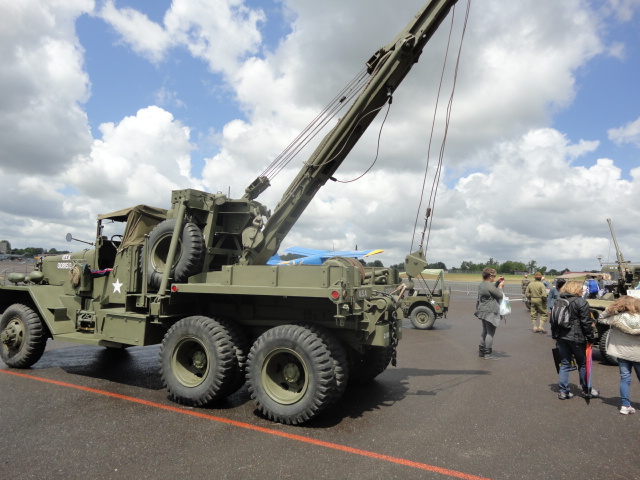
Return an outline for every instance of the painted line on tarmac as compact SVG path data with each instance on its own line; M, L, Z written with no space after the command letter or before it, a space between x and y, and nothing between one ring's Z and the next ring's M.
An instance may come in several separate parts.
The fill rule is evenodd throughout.
M492 480L487 478L413 461L338 444L319 440L304 436L293 434L236 421L208 414L162 404L98 389L73 384L0 369L0 372L18 377L39 381L55 385L74 389L131 402L168 411L187 415L229 425L272 435L292 440L323 447L339 451L418 469L438 473L446 476L468 480Z

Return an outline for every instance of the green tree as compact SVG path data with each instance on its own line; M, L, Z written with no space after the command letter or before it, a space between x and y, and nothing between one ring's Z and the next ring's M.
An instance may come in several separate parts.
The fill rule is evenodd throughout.
M522 262L518 262L509 260L502 263L497 270L498 273L507 274L512 274L517 271L526 271L526 265Z
M463 261L461 264L460 269L464 271L466 270L469 271L474 270L475 265L470 261Z
M379 260L374 260L376 261L366 263L366 266L369 267L375 267L379 268L384 267L383 263Z
M433 263L427 264L427 268L434 269L441 269L446 270L446 265L442 262L437 262Z
M497 271L500 265L498 261L492 258L490 258L484 265L482 268L492 268L496 270Z

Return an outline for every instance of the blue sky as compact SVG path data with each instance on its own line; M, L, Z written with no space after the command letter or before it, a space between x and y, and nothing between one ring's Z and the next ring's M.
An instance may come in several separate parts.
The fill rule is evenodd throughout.
M309 0L190 0L158 1L126 0L0 1L0 209L0 237L18 247L70 248L63 238L68 230L77 238L93 237L95 215L138 203L167 207L172 189L189 187L238 195L359 70L377 48L389 42L423 4L423 0L330 0L320 3ZM612 218L626 258L640 258L637 236L640 209L620 207L636 205L640 187L640 32L640 0L520 0L472 0L429 247L428 258L455 267L463 261L531 261L553 268L597 269L597 255L614 260L606 218ZM421 59L398 90L382 132L379 158L370 173L354 184L331 184L324 187L282 245L327 249L382 248L384 264L399 263L411 247L429 135L449 19L429 43ZM380 123L375 122L337 174L342 180L357 177L369 167L376 151ZM288 167L259 200L272 209L301 164L301 158ZM459 0L454 23L454 51L459 43L466 0ZM435 153L440 146L445 95L440 101ZM445 75L444 93L452 90L451 68Z
M613 41L623 41L625 46L625 57L621 59L609 56L598 56L576 72L576 98L568 108L555 115L553 121L554 128L567 133L572 139L586 138L601 139L601 144L598 150L591 155L591 159L601 156L612 158L626 167L624 172L625 178L629 179L629 169L638 165L638 145L617 144L602 134L617 125L612 125L612 120L630 122L636 120L640 111L640 95L629 93L638 91L640 83L640 32L636 15L635 21L615 24L615 29L606 36Z

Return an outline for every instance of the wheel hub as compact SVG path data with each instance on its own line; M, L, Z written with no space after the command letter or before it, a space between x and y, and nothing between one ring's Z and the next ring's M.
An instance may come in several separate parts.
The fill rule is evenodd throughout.
M276 348L265 359L262 368L261 381L266 394L274 401L282 405L290 405L294 404L302 399L307 391L309 382L309 374L305 366L303 359L293 350L286 348Z
M292 363L288 363L283 370L283 376L285 381L290 384L298 382L300 378L300 369L296 364Z
M0 335L0 341L6 345L10 348L14 348L19 345L23 336L23 330L19 321L13 320L7 326Z
M193 366L198 369L201 370L205 368L207 363L207 361L206 354L202 351L198 351L196 352L195 352L192 358Z

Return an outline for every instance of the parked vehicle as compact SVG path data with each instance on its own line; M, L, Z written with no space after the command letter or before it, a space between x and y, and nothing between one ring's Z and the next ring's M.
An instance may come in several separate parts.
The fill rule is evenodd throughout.
M207 406L232 394L247 382L252 399L267 418L287 424L298 424L314 418L341 397L348 382L368 382L395 362L396 349L401 336L402 311L398 295L392 294L401 282L398 270L365 268L355 258L333 257L316 266L273 266L267 264L320 188L331 178L383 106L387 104L456 0L429 1L391 43L377 50L366 64L368 78L351 106L302 167L273 212L255 200L270 184L268 176L260 176L248 186L240 199L189 189L172 191L169 210L141 204L99 216L92 248L70 254L44 257L30 276L12 276L13 285L0 287L0 357L11 368L28 368L41 358L48 338L112 348L160 344L161 377L172 399L182 405ZM408 254L404 266L410 276L418 275L426 265L424 251Z
M450 290L445 286L444 270L440 269L424 269L418 277L412 279L414 286L402 299L402 307L405 317L409 318L413 326L418 329L425 330L432 329L437 318L446 317L449 308L450 298Z

